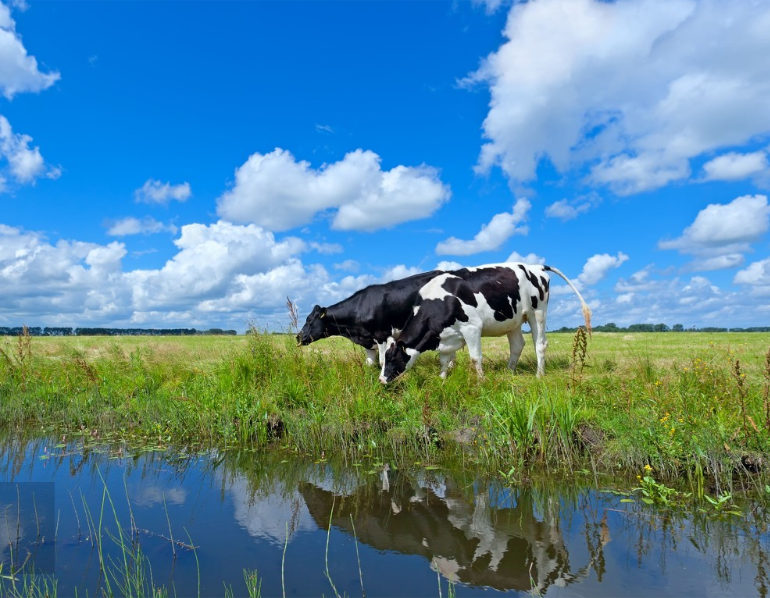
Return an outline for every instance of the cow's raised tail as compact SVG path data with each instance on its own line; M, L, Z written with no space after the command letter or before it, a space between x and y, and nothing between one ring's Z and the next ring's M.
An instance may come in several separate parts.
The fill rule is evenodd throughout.
M545 265L544 269L552 272L558 275L571 287L578 297L581 303L587 331L590 336L592 331L591 324L591 311L589 307L578 290L570 280L559 270L557 268Z

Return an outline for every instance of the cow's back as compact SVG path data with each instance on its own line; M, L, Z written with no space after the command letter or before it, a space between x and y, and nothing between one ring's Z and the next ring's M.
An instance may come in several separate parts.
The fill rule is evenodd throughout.
M368 298L365 312L371 320L385 322L389 325L401 327L412 313L413 306L418 302L420 289L424 287L429 281L439 275L443 271L432 271L430 272L417 274L406 278L381 285L377 292Z
M544 266L532 266L516 263L502 263L461 269L438 275L430 281L420 290L419 309L409 323L409 335L415 337L428 333L439 334L446 328L466 325L482 327L481 334L485 336L494 336L504 334L527 321L527 315L534 309L543 309L547 306L549 290L549 278Z
M387 283L369 286L357 292L347 299L328 308L330 313L338 320L348 322L351 327L355 325L370 334L379 342L384 342L391 333L393 328L401 329L412 312L413 305L419 300L419 291L433 278L443 272L437 270L415 275Z

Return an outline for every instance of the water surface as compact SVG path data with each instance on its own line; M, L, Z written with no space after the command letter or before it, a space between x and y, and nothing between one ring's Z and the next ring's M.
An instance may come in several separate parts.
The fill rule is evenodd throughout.
M767 595L768 539L765 510L754 504L741 505L744 515L715 517L711 511L661 511L585 483L557 484L538 483L512 488L475 478L469 471L448 472L415 464L387 465L372 458L346 468L279 451L265 453L235 452L188 455L175 451L143 451L120 447L85 448L81 440L62 444L45 438L27 442L6 439L0 450L0 561L7 576L12 565L54 575L59 596L98 595L110 589L118 595L127 578L167 589L178 596L223 596L229 586L236 596L246 594L243 570L257 570L264 596L364 595L369 596L446 596L451 582L457 597L528 593L552 596L744 596Z

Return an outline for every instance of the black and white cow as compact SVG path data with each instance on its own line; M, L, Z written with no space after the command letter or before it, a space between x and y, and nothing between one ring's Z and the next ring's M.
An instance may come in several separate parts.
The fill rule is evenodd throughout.
M523 323L529 322L537 357L537 377L543 376L547 343L545 332L550 280L547 272L553 272L563 278L580 299L587 329L590 333L590 309L572 282L558 269L543 265L528 265L521 263L501 263L461 269L438 275L420 289L418 300L398 339L389 338L380 378L381 383L388 383L411 368L420 354L429 350L439 350L442 378L454 363L456 352L467 344L470 357L479 375L483 376L481 342L483 336L508 336L510 347L509 368L514 371L525 343L521 328Z
M314 306L297 338L299 345L307 345L320 339L332 336L342 336L365 348L367 354L366 365L374 365L377 359L382 366L384 359L387 338L396 336L412 313L412 309L418 299L418 292L429 281L444 271L434 270L383 284L372 285L361 290L344 300L328 307Z

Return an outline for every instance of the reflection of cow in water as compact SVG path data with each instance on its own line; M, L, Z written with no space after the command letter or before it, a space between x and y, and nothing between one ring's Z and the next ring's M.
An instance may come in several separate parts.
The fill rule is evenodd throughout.
M363 487L350 496L340 496L307 483L300 484L299 489L313 518L319 527L327 528L334 504L331 524L352 534L351 514L358 540L377 549L424 556L443 576L468 584L506 590L512 589L541 592L552 585L563 586L585 575L587 568L575 575L570 572L568 555L559 526L558 515L538 520L532 492L524 489L512 496L501 507L491 508L489 494L485 491L468 500L449 480L434 484L411 481L405 475L383 473L383 488Z

